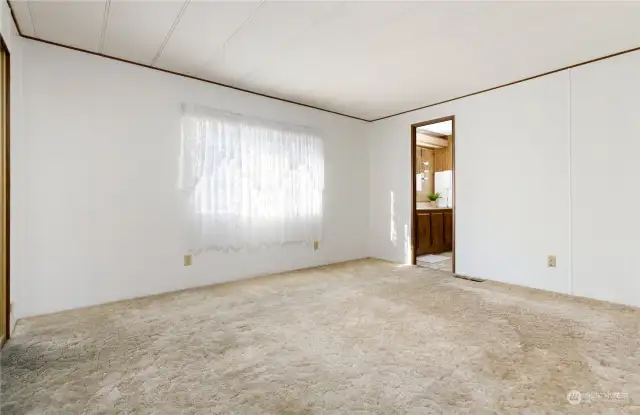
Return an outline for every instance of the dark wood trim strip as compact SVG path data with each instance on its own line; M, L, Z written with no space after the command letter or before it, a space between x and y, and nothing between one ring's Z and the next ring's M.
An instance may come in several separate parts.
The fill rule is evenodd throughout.
M5 88L6 94L6 106L5 117L6 126L4 147L5 155L4 178L6 184L4 197L6 206L5 207L6 217L2 218L4 230L4 237L6 237L6 260L3 265L5 268L6 282L4 295L5 317L5 334L4 341L9 340L11 336L11 282L10 262L11 230L10 210L11 200L11 194L10 190L11 182L10 154L11 146L11 62L10 51L0 33L0 47L6 54L6 84ZM0 98L4 100L5 96Z
M197 77L176 72L155 67L107 55L101 53L93 52L41 39L23 34L21 30L11 4L9 0L7 0L11 15L19 35L24 38L52 45L90 54L150 69L211 84L232 89L250 94L272 99L309 108L365 122L372 122L365 119L310 105L282 98L272 96L229 85Z
M263 97L301 106L361 121L366 122L370 122L369 120L337 112L290 100L284 98L280 98L229 85L201 78L168 70L119 58L104 54L90 51L45 40L26 35L21 35L22 37L31 40L84 53L138 66L149 69L174 75L207 83Z
M461 99L498 89L538 78L553 74L559 72L610 58L640 50L639 46L634 48L618 52L572 65L553 70L540 74L490 88L446 100L431 104L390 115L371 120L369 122L374 122L416 111L439 105Z
M20 35L24 38L43 43L76 51L85 53L121 62L130 64L149 69L174 75L207 83L263 97L280 101L305 107L365 122L371 122L368 120L326 109L321 108L298 102L282 98L272 96L225 84L197 77L168 70L115 57L96 52L89 51L70 46L65 45L54 42L41 39L26 35Z
M19 25L12 6L10 0L6 0L7 4L9 8L12 19L17 30L19 35L23 37L22 32Z
M453 191L453 205L452 212L453 216L452 237L452 272L455 273L456 263L456 244L455 240L456 218L456 211L457 201L456 194L457 190L456 177L455 152L455 116L454 115L417 123L411 125L411 193L411 217L410 221L411 237L410 241L411 259L411 265L416 265L417 251L417 217L416 194L416 172L415 163L417 143L417 128L422 126L452 120L452 134L449 140L452 153L452 179L454 188Z
M196 77L151 66L99 53L89 51L29 36L23 34L19 26L12 7L10 1L6 0L9 7L12 18L19 34L25 38L57 46L91 54L155 70L212 84L260 96L277 100L310 108L366 122L374 122L439 105L472 96L509 86L573 68L625 54L640 50L640 46L608 55L550 71L479 91L460 96L435 103L370 120L365 119L293 101L264 94Z
M416 265L417 251L417 217L416 194L416 165L417 133L416 135L417 129L413 124L410 128L411 134L411 158L410 163L411 181L410 198L411 208L410 229L411 233L410 242L410 249L411 261L410 265Z
M456 215L457 199L456 195L457 189L456 176L456 151L455 153L456 145L455 128L456 124L455 120L455 116L452 116L452 134L450 138L450 144L452 156L452 182L454 187L453 191L452 222L452 273L456 273Z
M371 120L369 120L297 102L260 93L229 85L155 67L99 53L89 51L41 39L23 34L21 30L12 7L10 1L6 0L9 7L12 18L19 34L25 38L57 46L74 50L147 68L220 86L233 89L251 94L281 101L314 109L366 122L374 122L435 106L472 96L509 86L573 68L640 50L640 46L568 66L557 69L511 82L442 101L382 117Z
M228 88L247 93L284 102L301 106L354 119L365 122L372 122L365 119L310 105L282 98L272 96L229 85L193 76L151 66L103 54L65 45L55 42L45 40L23 34L18 23L10 1L6 0L9 7L12 18L19 35L24 38L56 46L90 54L150 69L174 75Z

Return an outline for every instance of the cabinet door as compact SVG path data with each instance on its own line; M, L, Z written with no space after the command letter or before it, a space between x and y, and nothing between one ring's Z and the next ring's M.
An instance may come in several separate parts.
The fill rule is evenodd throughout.
M417 213L417 240L416 242L417 248L416 255L423 255L429 252L431 246L430 213Z
M444 212L435 212L431 214L431 253L439 253L445 251L444 228Z
M450 251L453 247L453 212L444 212L444 247L445 251Z

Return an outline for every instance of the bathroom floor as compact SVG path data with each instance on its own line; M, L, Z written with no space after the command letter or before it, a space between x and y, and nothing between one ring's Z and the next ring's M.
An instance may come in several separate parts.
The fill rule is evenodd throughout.
M452 257L453 253L450 251L434 255L424 255L416 257L416 264L421 267L445 271L449 272L453 272L453 261Z

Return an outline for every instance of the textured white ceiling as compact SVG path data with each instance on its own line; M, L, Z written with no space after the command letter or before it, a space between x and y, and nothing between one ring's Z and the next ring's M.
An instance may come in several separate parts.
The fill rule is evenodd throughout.
M443 101L610 54L640 46L640 2L485 2L315 1L89 0L15 0L10 2L22 34L28 36L161 68L369 120Z

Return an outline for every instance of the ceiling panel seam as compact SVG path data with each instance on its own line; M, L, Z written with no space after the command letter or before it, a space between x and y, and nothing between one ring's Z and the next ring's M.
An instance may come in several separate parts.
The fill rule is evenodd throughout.
M38 37L37 36L36 26L35 23L34 16L33 16L31 4L29 0L27 0L27 6L29 13L30 18L33 30L34 36ZM17 28L17 23L16 26Z
M157 62L168 42L179 23L182 17L186 11L189 4L191 0L185 0L178 14L158 51L151 62L151 67L155 66Z
M256 7L251 15L230 35L223 43L220 47L215 50L210 57L206 59L206 61L197 68L195 72L198 72L209 65L214 58L217 53L222 50L225 50L225 54L224 59L226 65L226 47L228 42L244 27L255 17L261 8L266 2L268 0L262 0L260 4Z
M108 22L110 11L111 0L106 0L105 5L105 7L103 17L103 21L102 25L101 36L99 46L99 52L102 53L103 51L106 34L107 29L108 25Z

